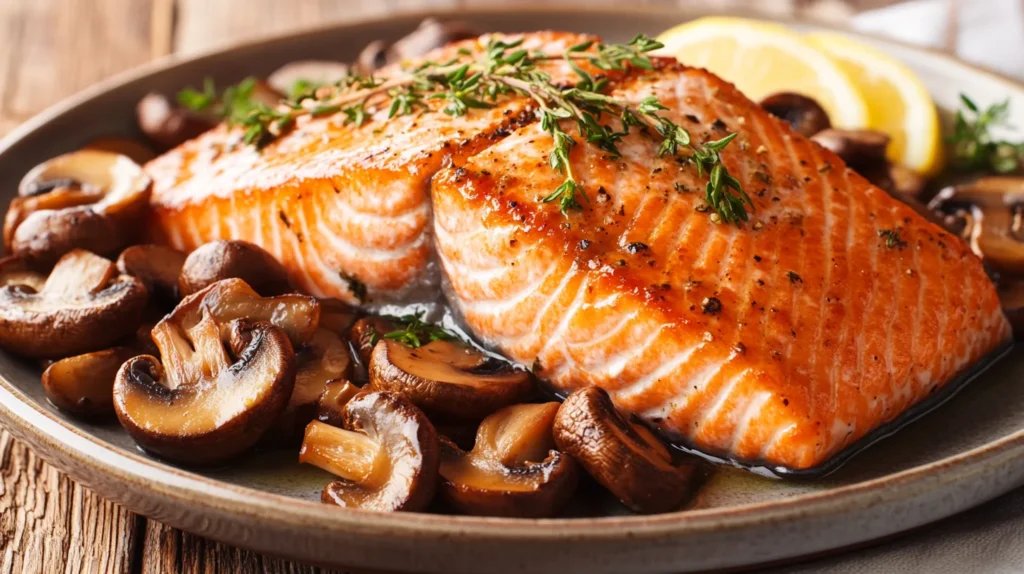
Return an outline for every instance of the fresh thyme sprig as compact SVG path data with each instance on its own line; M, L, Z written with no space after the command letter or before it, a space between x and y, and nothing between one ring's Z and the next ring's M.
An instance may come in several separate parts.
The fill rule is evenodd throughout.
M658 141L658 155L685 157L695 165L700 178L707 172L706 200L724 223L746 221L753 202L722 162L721 152L736 135L694 145L688 131L661 114L666 108L653 95L636 103L604 93L609 81L603 73L596 76L585 70L585 64L603 72L620 71L629 68L654 69L649 53L663 46L658 42L640 34L627 44L606 44L589 41L570 47L563 54L534 53L522 47L522 41L490 40L479 60L464 62L467 51L447 62L426 62L386 80L353 75L333 86L309 91L274 108L257 103L227 117L230 124L244 127L246 142L262 145L293 127L297 116L343 114L345 122L362 126L377 109L388 109L388 118L429 110L429 101L443 101L443 113L461 117L473 109L492 107L503 95L515 94L531 98L542 129L549 134L554 142L548 158L551 168L564 176L563 182L541 200L556 203L565 217L589 199L570 162L571 151L580 140L594 145L612 157L620 156L619 143L634 128ZM558 86L538 64L555 60L566 61L579 79L574 86Z
M405 324L403 328L397 329L382 335L383 338L393 340L410 347L417 348L430 342L453 340L457 337L440 326L422 321L423 314L407 315L399 317L386 316L385 317ZM371 343L376 344L377 333L375 331L371 336Z
M990 171L1003 174L1019 171L1024 165L1024 142L1016 143L996 139L990 132L993 127L1009 128L1009 100L994 104L984 110L979 109L975 102L965 95L961 94L960 98L965 109L957 111L955 119L954 132L947 140L954 145L954 166L965 171Z

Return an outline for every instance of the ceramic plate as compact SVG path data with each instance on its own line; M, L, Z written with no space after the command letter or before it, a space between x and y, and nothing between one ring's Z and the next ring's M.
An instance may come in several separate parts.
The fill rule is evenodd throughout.
M727 468L716 472L688 511L654 516L629 516L605 499L574 506L572 519L516 520L421 514L380 514L327 507L316 502L328 476L315 468L297 466L295 451L261 451L223 468L191 472L160 463L140 452L116 424L87 424L64 416L44 400L37 367L0 353L0 415L3 425L47 460L98 493L156 520L228 543L315 563L401 571L476 572L484 565L489 572L675 572L735 567L811 554L884 537L967 509L1024 483L1024 349L1017 348L945 405L854 459L837 472L820 481L778 481ZM24 171L48 157L71 150L100 135L134 133L133 106L148 90L172 93L209 75L224 84L250 74L265 74L288 61L312 58L351 60L366 43L377 38L396 38L413 29L424 13L327 28L246 45L185 60L164 60L97 85L34 118L0 142L0 190L10 197ZM633 10L525 9L497 12L463 11L456 16L481 30L519 31L548 28L597 33L611 41L625 41L638 32L654 34L699 12ZM965 91L982 103L1010 97L1015 125L1024 125L1024 87L940 55L881 41L867 39L915 69L944 110L956 108L958 92Z

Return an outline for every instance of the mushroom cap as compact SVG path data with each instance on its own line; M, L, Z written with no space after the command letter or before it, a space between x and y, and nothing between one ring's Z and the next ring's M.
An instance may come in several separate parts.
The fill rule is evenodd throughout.
M147 287L151 293L160 293L166 298L172 300L178 300L178 278L186 257L184 253L168 246L148 244L130 246L122 251L117 261L118 270L122 273L139 278Z
M114 382L122 364L140 353L136 349L121 346L70 357L56 361L49 365L43 373L42 378L43 389L49 401L62 410L75 415L87 417L109 416L114 415L113 394Z
M136 104L136 118L140 129L148 139L166 149L172 148L198 136L212 128L216 125L215 119L194 113L173 103L165 95L154 93L149 93Z
M102 255L112 254L124 246L136 234L148 207L152 181L139 165L127 157L111 152L85 149L55 157L31 169L19 184L19 198L13 200L5 221L4 236L13 253L24 256L42 266L49 265L74 248L87 249Z
M783 92L770 95L761 100L760 105L768 112L791 125L795 131L806 137L810 137L831 127L830 119L827 113L816 100L800 94L788 92Z
M24 285L37 292L41 290L45 284L46 276L31 269L29 267L23 258L16 256L9 256L0 259L0 287L4 287L10 285Z
M121 367L114 386L114 405L120 423L140 446L166 459L185 464L210 464L228 459L249 448L269 429L284 408L293 387L296 367L292 346L282 329L265 322L246 325L250 335L248 345L233 358L229 356L222 341L220 327L210 314L193 325L177 323L172 314L153 329L164 362L147 355L132 358Z
M386 334L400 328L400 323L388 317L380 316L369 316L358 319L351 327L349 334L349 339L355 348L358 357L364 369L368 367L373 349L377 342Z
M1024 189L1024 177L985 177L968 184L948 187L940 191L929 204L929 208L952 214L955 223L962 224L961 235L968 243L975 254L982 258L988 267L1004 276L1024 277Z
M464 344L450 341L434 341L417 348L411 348L395 340L381 339L372 351L369 367L371 385L376 389L400 393L409 397L412 402L429 413L459 420L479 420L503 407L527 400L535 391L531 373L515 369L506 363L490 360L480 352Z
M524 404L507 407L487 417L480 425L473 450L467 453L446 438L441 440L441 495L454 507L464 513L480 515L537 518L553 516L569 501L578 481L577 465L571 458L553 449L552 423L560 404L554 402L541 404Z
M836 154L846 163L855 168L886 164L886 150L891 138L886 133L874 130L858 129L847 129L829 128L814 134L811 139Z
M297 370L294 387L286 407L280 416L276 427L280 432L276 434L280 437L292 437L301 433L308 423L316 417L318 401L325 392L327 384L332 381L345 379L349 376L351 368L351 360L346 342L333 332L325 329L318 329L310 342L296 353Z
M318 328L320 312L320 305L316 298L304 295L292 294L273 297L262 297L241 279L233 278L220 281L184 298L175 310L175 314L191 314L196 317L207 311L224 325L236 319L247 319L251 321L267 321L283 329L295 348L300 348L311 340Z
M110 347L114 342L134 331L140 323L148 298L145 286L136 278L117 274L114 264L108 260L83 250L73 250L59 260L39 292L25 285L8 285L0 289L0 346L19 354L35 358L61 358Z
M292 292L285 268L271 255L260 247L248 242L237 240L219 240L204 244L189 254L182 267L178 282L181 295L187 296L203 289L216 282L231 278L241 279L260 295L271 296Z
M316 419L330 425L340 427L344 426L344 409L348 402L364 390L348 381L341 378L327 383L316 403Z
M425 509L433 498L438 483L439 455L438 439L433 426L424 414L403 396L385 391L359 393L348 402L344 409L345 427L351 433L361 435L379 450L370 465L369 472L358 472L359 480L343 479L329 483L322 492L322 500L326 503L382 511L419 511ZM315 444L309 440L309 430L300 453L300 462L315 462L316 455L329 458L332 444ZM310 428L331 427L317 421L310 423ZM346 435L337 435L343 441L352 440ZM351 470L343 469L352 478Z
M607 392L597 387L586 387L573 392L560 407L554 421L554 439L560 450L576 459L591 476L633 511L644 513L666 512L678 508L691 496L699 467L693 460L674 466L669 452L650 432L638 425L631 424L616 410Z
M319 326L329 330L344 338L348 338L350 331L354 324L360 316L360 311L356 308L338 299L330 298L320 298L321 312Z

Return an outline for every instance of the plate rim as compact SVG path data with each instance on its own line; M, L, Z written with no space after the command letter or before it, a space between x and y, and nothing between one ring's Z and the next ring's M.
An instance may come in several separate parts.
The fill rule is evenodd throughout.
M341 532L352 530L435 538L454 536L464 540L514 541L574 539L600 540L613 538L654 539L784 523L805 515L820 517L845 514L851 506L868 508L896 500L906 500L951 483L960 483L999 467L1002 462L1024 455L1024 429L952 456L884 476L823 491L772 501L717 508L686 510L650 516L643 515L539 519L518 519L410 513L380 513L356 509L340 509L309 501L237 485L200 475L134 452L125 451L73 426L20 391L7 377L0 372L0 418L11 433L42 453L62 452L80 464L124 484L145 481L152 494L186 505L225 511L232 515L273 520L302 528L320 528ZM170 69L195 65L205 59L266 44L293 41L305 36L396 20L437 16L449 18L495 15L512 11L563 13L580 7L556 2L548 4L503 4L499 6L421 10L399 10L385 14L315 26L183 55L172 54L114 75L58 102L18 126L0 140L0 156L48 122L120 86ZM884 46L888 44L940 61L960 73L981 74L1024 96L1024 83L994 71L960 60L940 50L923 48L871 34L834 28L818 22L753 14L757 19L831 29ZM600 4L586 9L606 15L643 12L683 19L713 12L692 7L642 6L626 8ZM55 464L59 469L86 484L62 463ZM713 11L717 14L730 15L729 11ZM941 472L952 467L958 472Z

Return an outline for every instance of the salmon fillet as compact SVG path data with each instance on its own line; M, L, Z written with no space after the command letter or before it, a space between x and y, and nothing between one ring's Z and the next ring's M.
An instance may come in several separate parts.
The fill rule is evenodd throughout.
M657 73L643 73L618 83L614 95L635 102L653 94L672 111L664 113L702 142L739 134L723 153L723 163L751 195L755 207L747 224L716 224L703 208L704 182L691 164L656 155L656 142L635 133L622 140L620 159L582 143L572 148L571 167L590 198L564 218L555 204L538 201L564 180L546 164L552 139L536 125L528 125L459 165L448 166L432 179L434 231L450 299L477 337L533 370L563 393L589 384L605 388L619 407L644 419L669 437L710 454L794 469L812 468L929 395L1011 336L995 291L980 262L964 244L847 168L837 156L799 135L713 74L661 61Z
M520 123L533 118L526 98L507 98L497 107L454 118L439 111L446 104L431 99L431 111L387 119L387 102L362 127L344 124L345 115L300 119L296 129L260 150L243 144L241 130L221 126L153 160L145 168L154 181L152 198L154 239L188 252L215 239L241 239L260 245L284 264L293 283L312 295L355 301L361 283L375 301L406 298L418 290L436 293L436 273L430 236L429 179L447 162L458 163L504 136ZM557 54L589 37L566 33L540 32L524 36L523 48ZM426 60L445 61L454 57L477 58L490 35L443 48L425 56ZM545 68L556 82L576 77L563 62L551 62ZM383 79L399 69L395 66L379 72Z

